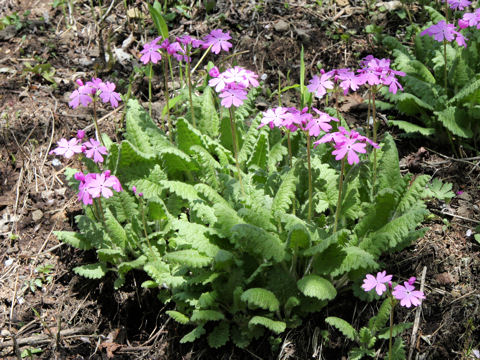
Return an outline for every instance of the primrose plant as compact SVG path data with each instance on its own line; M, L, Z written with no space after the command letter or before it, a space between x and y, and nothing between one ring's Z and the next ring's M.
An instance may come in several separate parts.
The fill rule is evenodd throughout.
M403 340L400 335L406 330L412 326L412 323L401 323L394 326L394 309L397 304L407 308L420 306L422 300L426 298L423 292L415 289L414 284L417 278L411 277L406 281L393 287L392 281L392 275L387 275L386 271L378 272L376 276L369 274L363 279L363 283L361 287L365 292L370 292L375 289L375 293L380 297L386 293L387 299L384 300L378 311L378 314L370 319L368 325L357 331L346 321L337 317L327 317L325 320L326 323L336 328L347 338L358 343L359 347L352 349L349 354L349 359L359 360L365 356L374 357L379 353L375 350L375 344L377 339L388 340L388 359L406 359Z
M243 67L227 65L226 61L211 62L198 73L204 81L192 81L191 77L206 56L216 57L231 48L230 34L215 29L201 41L185 36L170 43L165 37L156 39L142 50L141 61L148 65L163 62L164 68L172 70L170 55L179 63L178 75L186 74L185 89L169 89L165 86L167 125L159 127L137 100L131 99L126 103L124 140L115 143L103 134L103 145L94 139L84 142L82 134L73 139L61 139L52 153L67 159L77 156L82 160L84 170L67 169L66 176L84 206L84 214L76 217L78 232L56 232L57 238L80 249L96 249L98 262L75 267L76 273L99 280L109 271L116 276L115 287L121 287L131 269L144 270L150 278L141 285L153 289L160 299L171 306L167 313L176 321L192 328L180 341L191 342L206 334L210 347L221 347L231 340L239 347L244 347L267 332L276 336L299 325L310 313L322 311L339 292L351 286L358 293L364 273L378 269L380 254L403 249L424 233L419 227L427 212L423 199L429 176L401 176L397 151L392 137L386 134L380 143L363 134L362 129L349 129L337 108L317 106L307 92L312 91L319 96L332 93L335 100L347 91L357 91L364 83L365 74L357 71L337 71L312 81L313 86L300 86L302 100L298 107L275 107L259 113L254 105L260 84L257 74ZM383 64L383 70L373 69L383 87L400 88L393 76L401 75L386 69L388 61L369 57L365 60ZM93 93L82 88L74 98L88 105ZM173 72L164 71L165 81ZM175 100L185 105L174 108ZM201 55L194 68L189 66ZM206 50L200 55L195 49Z

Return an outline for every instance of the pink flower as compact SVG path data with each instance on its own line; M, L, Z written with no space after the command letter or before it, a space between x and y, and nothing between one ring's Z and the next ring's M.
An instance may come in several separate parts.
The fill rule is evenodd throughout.
M291 116L287 108L281 107L276 107L278 108L269 109L265 112L263 112L263 117L259 126L260 128L268 124L270 128L278 127L278 128L282 127L287 119Z
M365 279L363 281L363 285L361 286L364 290L364 291L368 292L374 288L375 288L377 294L380 296L386 291L386 286L385 284L390 282L392 278L392 275L386 275L386 271L382 271L384 272L378 272L375 278L372 274L367 274Z
M415 285L414 284L416 280L416 277L413 277L413 276L409 278L407 282L411 285Z
M458 45L466 47L466 40L462 34L455 30L455 26L452 24L447 24L445 20L442 20L436 24L431 26L419 34L422 36L427 35L433 37L435 41L442 42L445 40L449 42L453 41L455 39Z
M89 86L92 90L92 95L94 95L100 90L100 86L104 84L102 80L99 78L97 78L93 77L92 80L87 82L85 86Z
M328 73L323 73L320 77L316 75L312 78L307 86L308 91L314 94L317 98L321 98L327 93L327 89L333 89L334 85L334 84L330 79L332 74Z
M215 29L209 34L204 37L202 47L206 49L211 46L211 51L216 54L219 54L221 50L228 52L232 45L229 41L231 38L228 31L224 33L221 29Z
M218 67L214 66L211 70L210 68L209 74L212 78L216 78L219 77L220 73Z
M91 139L83 144L84 148L85 156L88 158L92 159L96 163L103 162L103 159L104 160L102 155L107 155L108 153L107 148L103 146L102 147L100 142L95 140L96 139Z
M114 108L118 107L118 101L121 101L121 97L120 97L119 93L115 92L115 84L107 81L107 82L101 85L100 88L101 92L99 96L104 103L110 102L111 106Z
M51 151L50 152L49 154L53 154L61 156L63 156L68 159L72 157L73 155L77 154L82 153L82 147L80 143L79 145L79 139L75 138L73 138L67 141L64 137L57 142L58 147Z
M335 159L340 160L347 156L347 160L350 165L359 163L359 158L357 153L366 153L366 144L357 142L358 139L352 139L345 137L344 141L339 143L335 146L335 150L332 153L332 155L336 155Z
M214 87L216 92L220 92L226 87L227 83L223 74L224 73L221 73L209 80L209 83L208 83L210 87Z
M467 7L471 5L471 1L467 0L447 0L447 4L448 3L450 8L454 10L463 10Z
M400 300L400 305L409 308L413 305L413 306L417 306L421 304L421 299L425 299L425 296L423 292L415 289L415 287L408 282L404 282L404 285L397 285L392 293L393 296L398 300Z
M463 29L467 27L471 27L476 26L478 30L479 28L480 30L480 8L476 10L472 13L464 13L462 18L458 22L459 27Z
M76 180L80 181L79 188L78 199L84 203L86 205L91 205L93 202L92 196L88 192L86 188L88 183L92 180L96 178L97 174L95 173L90 173L86 175L85 175L81 172L77 172L74 176Z
M73 108L77 108L80 104L85 107L90 103L93 101L90 95L92 94L92 90L94 90L88 85L84 85L82 81L79 78L76 83L80 85L79 88L72 92L70 96L71 101L69 102L69 106Z
M342 81L341 82L339 86L344 90L344 94L345 96L350 88L353 92L354 91L358 90L359 86L363 84L362 78L355 75L356 74L352 71L346 71L340 74L339 73L338 79Z
M307 124L304 130L308 131L310 136L316 137L320 134L320 130L325 132L329 132L332 127L329 123L333 120L338 121L337 119L324 112L322 112L315 108L311 108L321 117L317 118L312 118Z
M91 196L93 198L103 197L106 198L113 196L112 187L116 192L121 191L121 186L119 180L114 176L110 176L110 171L106 171L101 174L97 174L97 176L89 181L85 184L86 190Z
M240 85L230 84L223 89L219 96L222 100L221 101L221 105L229 109L232 105L238 107L243 104L243 100L247 100L247 91Z
M140 59L145 65L149 63L150 62L156 64L162 59L161 55L158 50L162 47L161 46L157 44L159 38L157 38L152 41L148 43L144 44L142 51L139 53L142 54L142 55Z

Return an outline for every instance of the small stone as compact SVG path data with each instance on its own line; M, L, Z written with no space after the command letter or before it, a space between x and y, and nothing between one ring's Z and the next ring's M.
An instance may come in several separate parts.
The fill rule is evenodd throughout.
M280 32L285 32L289 30L289 25L286 21L282 20L278 20L274 25L274 27L275 31Z
M56 195L60 196L64 196L66 192L66 187L62 187L64 188L55 189L54 191Z
M32 212L32 220L36 222L43 218L43 212L40 210L38 209Z
M434 279L436 280L438 284L443 285L448 285L453 284L458 282L450 273L446 272L442 273L434 275Z

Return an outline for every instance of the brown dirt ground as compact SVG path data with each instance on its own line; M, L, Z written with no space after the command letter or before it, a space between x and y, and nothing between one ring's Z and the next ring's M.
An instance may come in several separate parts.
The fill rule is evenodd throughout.
M146 275L139 272L131 274L121 291L113 292L113 280L89 281L76 275L70 270L76 265L94 259L94 253L76 251L58 242L52 231L74 229L73 217L81 211L73 192L66 186L62 173L68 162L56 164L48 152L59 138L73 136L79 127L91 130L89 111L68 108L68 94L74 87L73 80L98 74L118 82L121 92L125 92L133 62L111 64L103 67L99 60L99 37L87 1L76 1L65 19L59 8L53 9L50 0L23 1L0 0L0 17L17 12L22 20L21 30L11 26L0 31L0 177L0 330L0 358L16 359L12 339L16 341L20 350L39 348L43 351L36 356L42 359L270 359L339 359L346 355L349 345L334 331L328 344L317 343L318 329L326 328L321 316L313 317L303 327L286 333L281 350L272 355L266 340L255 343L247 351L228 346L220 351L209 350L205 343L182 345L178 340L188 330L170 323L153 291L138 288ZM480 246L467 231L473 230L480 220L478 179L480 172L477 163L454 161L426 148L436 146L398 136L398 145L403 156L401 167L414 173L427 173L454 183L454 190L465 191L448 205L435 202L428 204L433 216L425 225L429 228L426 235L406 250L383 259L389 272L405 278L413 274L419 278L426 267L425 286L427 297L422 306L417 340L411 344L410 331L405 338L408 349L412 348L415 359L468 359L468 350L480 346L480 287ZM300 50L303 43L308 74L316 73L318 67L355 66L359 58L371 52L378 53L371 37L361 30L372 20L361 2L337 0L321 7L310 1L246 1L237 6L233 0L218 0L216 9L209 15L193 1L187 8L190 19L177 15L173 34L191 33L201 35L215 27L230 29L235 39L235 52L246 51L237 61L267 76L270 87L276 90L279 78L283 86L291 79L298 79ZM123 1L114 1L111 12L104 22L102 37L113 48L121 49L135 59L146 36L139 19L127 19ZM352 297L345 297L329 315L355 316L357 326L364 324L375 310L375 304L366 305ZM55 70L56 89L40 75L23 71L27 62L31 64L50 63ZM102 130L115 137L121 124L121 110L113 113L103 110ZM351 106L356 100L352 98L344 104L350 123L366 117L363 110ZM402 23L392 14L375 14L377 23L393 28ZM133 95L145 100L146 88L144 79L138 75L133 82ZM415 310L401 310L396 320L414 321ZM137 8L145 13L145 5L140 1L128 1L130 10ZM154 110L162 105L161 95L155 98ZM287 105L294 100L287 93L283 100ZM31 10L25 22L22 17L25 10ZM348 40L341 40L341 34L352 34ZM46 274L37 270L51 265ZM125 45L130 33L135 41ZM146 30L153 27L146 17ZM104 10L112 3L106 0Z

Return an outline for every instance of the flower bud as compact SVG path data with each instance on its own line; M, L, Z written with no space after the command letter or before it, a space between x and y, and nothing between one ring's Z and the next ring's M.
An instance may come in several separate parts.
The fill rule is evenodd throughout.
M78 130L77 133L76 137L78 137L76 138L80 140L83 139L85 136L85 131L81 130Z

